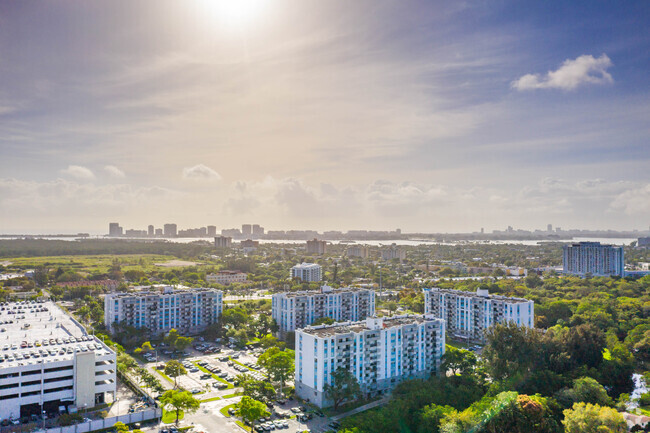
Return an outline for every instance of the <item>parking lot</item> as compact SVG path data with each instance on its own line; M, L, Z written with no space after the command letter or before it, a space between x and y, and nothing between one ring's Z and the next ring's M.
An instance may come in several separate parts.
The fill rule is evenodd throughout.
M234 386L235 378L241 374L249 374L259 380L266 380L264 372L257 364L258 357L264 350L251 348L240 350L234 348L198 342L199 351L195 346L186 350L184 355L173 354L170 350L160 350L157 354L157 362L151 362L146 366L153 370L163 367L165 363L171 359L176 359L185 366L188 373L177 378L178 385L196 394L197 398L203 402L199 411L186 417L182 425L200 424L210 431L242 431L235 422L236 418L232 415L224 415L221 410L240 401L235 394L242 389ZM322 433L336 430L337 428L333 421L317 410L302 406L296 400L281 400L268 405L272 417L256 422L256 431L261 433L276 430L291 433L309 431L313 433ZM167 383L168 388L174 386Z

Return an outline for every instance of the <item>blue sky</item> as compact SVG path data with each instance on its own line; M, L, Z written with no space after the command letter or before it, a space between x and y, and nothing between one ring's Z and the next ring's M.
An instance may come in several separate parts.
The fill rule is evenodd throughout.
M410 231L471 231L506 227L539 228L549 223L566 228L647 229L650 222L650 30L650 5L647 1L611 2L458 1L380 1L240 0L45 2L0 0L0 232L87 231L103 234L109 221L119 221L129 228L173 221L184 227L213 224L224 228L255 221L269 228L386 229L398 227Z

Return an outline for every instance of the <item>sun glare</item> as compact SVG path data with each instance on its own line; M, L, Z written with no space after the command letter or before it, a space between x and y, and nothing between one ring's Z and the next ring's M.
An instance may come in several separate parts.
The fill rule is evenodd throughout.
M242 28L253 24L255 20L259 19L270 0L199 0L204 7L205 13L210 15L214 22L222 26L232 28Z

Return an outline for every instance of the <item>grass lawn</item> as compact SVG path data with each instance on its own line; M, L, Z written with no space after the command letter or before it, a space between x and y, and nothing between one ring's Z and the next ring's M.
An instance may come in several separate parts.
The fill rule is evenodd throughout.
M24 269L45 266L51 268L61 267L65 269L72 269L78 272L85 273L107 273L113 263L113 260L118 259L122 272L129 270L141 270L146 272L155 269L154 263L168 262L176 257L171 256L148 254L129 254L127 255L77 255L57 256L29 257L9 258L8 261L12 262L11 266Z
M243 395L243 392L240 391L235 393L222 396L222 399L226 399L235 397Z
M219 410L225 417L230 417L229 413L228 415L228 410L235 407L236 404L233 404L226 406Z
M469 347L473 345L474 344L470 343L469 344L465 341L463 341L447 339L445 344L455 347L455 348L467 350Z
M195 363L193 363L199 370L212 376L212 378L225 384L229 387L226 389L230 389L234 388L234 385L222 378L212 373L208 370L201 366Z
M638 414L646 416L650 416L650 409L649 411L648 407L638 407L637 410Z
M203 399L205 400L200 400L201 403L203 403L219 400L222 398L220 397L211 397L213 398Z
M174 384L174 380L162 372L162 370L154 369L159 375L169 382L173 384Z
M164 409L163 410L162 422L165 423L169 424L170 423L174 423L176 419L176 412L172 410L173 411L168 411ZM184 417L184 413L181 409L181 411L179 411L179 421L183 419Z
M233 362L234 363L246 368L251 371L256 371L256 370L251 368L236 360L230 357L229 356L229 360Z

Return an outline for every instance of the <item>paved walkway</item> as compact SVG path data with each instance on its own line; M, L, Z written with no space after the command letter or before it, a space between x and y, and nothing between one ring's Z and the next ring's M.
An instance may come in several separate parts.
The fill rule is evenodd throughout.
M389 401L390 397L386 396L381 399L356 408L349 411L345 413L337 415L331 417L332 420L338 421L346 417L380 406L385 404Z

